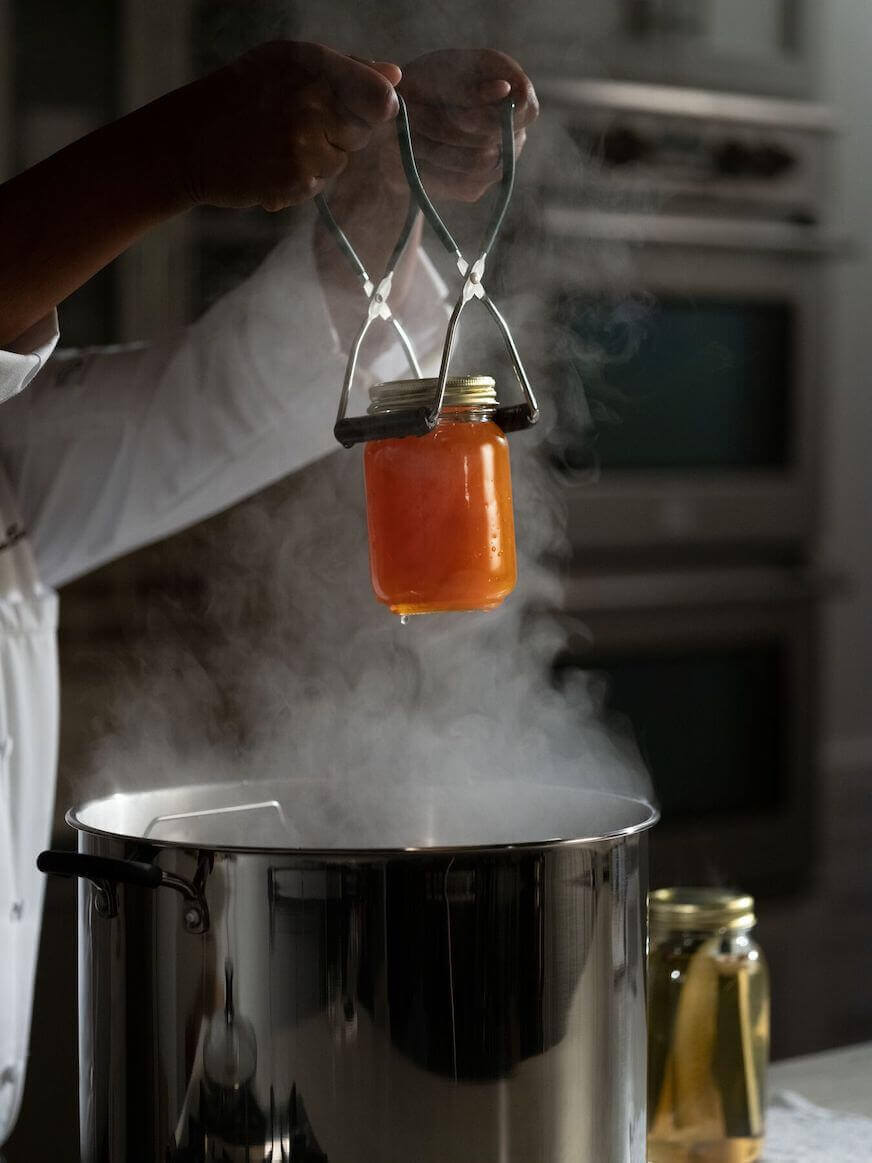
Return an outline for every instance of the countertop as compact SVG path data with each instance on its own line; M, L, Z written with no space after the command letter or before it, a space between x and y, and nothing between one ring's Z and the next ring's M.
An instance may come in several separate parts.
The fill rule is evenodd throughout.
M846 1048L775 1063L770 1068L768 1076L770 1093L780 1090L792 1091L820 1106L842 1112L872 1117L872 1042Z

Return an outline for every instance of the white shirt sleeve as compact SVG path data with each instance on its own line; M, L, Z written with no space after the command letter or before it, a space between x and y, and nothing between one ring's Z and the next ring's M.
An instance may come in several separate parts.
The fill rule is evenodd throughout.
M176 337L154 345L57 355L29 389L0 407L0 460L9 477L45 582L60 585L118 556L213 514L336 448L332 430L345 364L315 269L310 223L274 250L254 275ZM424 361L441 346L445 327L444 286L422 251L413 289L401 314ZM397 343L378 363L379 379L404 374L405 359ZM38 369L42 354L15 357L32 362L17 373L23 385Z
M53 353L59 337L57 315L54 311L32 327L7 349L0 349L0 404L14 396L28 386Z

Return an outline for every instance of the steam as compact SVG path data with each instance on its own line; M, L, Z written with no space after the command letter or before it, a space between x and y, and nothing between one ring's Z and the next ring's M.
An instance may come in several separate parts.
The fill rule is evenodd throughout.
M647 776L626 728L604 719L596 682L580 672L559 690L551 679L551 665L566 640L566 627L552 612L560 596L555 573L536 562L562 548L560 511L544 463L518 437L513 447L518 542L521 553L519 589L497 613L413 617L405 627L374 600L369 583L360 455L338 451L295 475L284 485L198 531L197 542L208 585L196 609L164 606L154 616L135 689L125 690L112 709L107 732L96 753L88 793L221 780L355 780L369 787L388 812L391 789L399 785L506 779L600 789L641 797L648 795Z
M335 453L295 474L281 485L198 528L192 536L206 584L196 602L156 601L134 679L123 684L107 718L84 791L86 795L230 780L354 781L367 787L387 820L398 788L501 779L600 790L650 800L649 778L627 725L605 716L602 681L578 671L556 685L551 670L571 628L560 607L559 563L567 557L561 495L542 452L550 424L548 396L540 429L511 439L520 586L497 613L414 617L405 627L376 602L370 587L360 451ZM542 126L538 148L532 133L513 215L499 249L501 256L489 275L490 288L506 311L537 386L547 384L553 359L572 353L585 380L601 375L602 357L564 329L542 333L542 276L566 261L531 211L543 172L577 186L589 161L559 128ZM378 27L383 43L366 46L367 55L408 56L458 39L434 34L433 26L448 23L443 4L424 10L403 2L371 24L364 6L344 12L344 48L362 52L363 30ZM491 370L494 351L489 339L466 327L461 370ZM627 270L613 246L608 254L588 252L590 264L602 264L598 284L620 282ZM461 26L461 44L486 44L487 29L471 23L468 5ZM337 43L337 37L295 19L291 34ZM574 406L584 415L586 399L579 387ZM578 256L565 274L568 286L577 274ZM501 286L512 287L512 303L505 304Z

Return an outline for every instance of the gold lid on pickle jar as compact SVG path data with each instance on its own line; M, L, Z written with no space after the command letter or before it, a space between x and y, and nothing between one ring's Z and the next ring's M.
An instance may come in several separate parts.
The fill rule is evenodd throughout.
M652 928L661 930L700 932L720 932L747 929L755 925L754 900L752 896L728 889L706 888L665 888L652 891L648 897L649 917Z
M437 389L438 379L428 378L391 381L376 385L370 389L370 399L369 414L378 414L433 404ZM499 405L494 378L484 375L453 376L447 379L442 407L458 407L495 408Z

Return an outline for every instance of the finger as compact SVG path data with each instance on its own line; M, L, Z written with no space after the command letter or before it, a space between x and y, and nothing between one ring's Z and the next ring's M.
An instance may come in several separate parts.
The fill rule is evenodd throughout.
M477 201L485 195L499 177L498 173L494 173L488 178L452 173L426 165L422 165L420 171L425 187L430 195L435 198L471 203Z
M327 128L320 118L307 124L298 125L283 153L282 165L285 182L289 185L295 178L308 179L311 175L318 179L333 177L344 169L348 160L348 154L327 137Z
M311 154L311 168L314 175L317 179L326 179L335 177L345 169L348 163L348 152L338 147L322 132L321 140Z
M321 87L316 85L300 91L299 100L290 104L291 116L284 114L280 129L276 128L273 135L280 145L289 167L295 167L299 173L320 172L314 161L324 155L329 159L333 153L347 153L343 142L371 132L358 118L343 118L338 115L332 95L328 89L326 98L322 96Z
M325 112L323 123L324 135L330 144L346 152L355 152L365 148L372 136L372 128L346 108L338 104Z
M394 63L363 58L350 53L349 55L352 59L380 73L392 86L396 87L400 82L402 78L402 71L400 67Z
M279 212L289 206L299 204L314 196L318 191L320 181L312 177L307 179L297 178L291 183L284 182L277 179L272 188L261 197L261 207L271 213Z
M297 181L289 187L279 186L262 200L261 204L262 208L271 213L278 212L291 206L301 204L313 198L327 186L327 179L319 179L311 176L305 179Z
M413 132L447 145L467 146L471 147L487 145L499 140L499 117L489 110L477 129L473 131L467 130L461 120L466 110L449 107L440 108L416 103L407 105L410 124Z
M441 109L431 106L415 104L408 106L410 124L413 131L443 144L473 147L483 147L501 140L502 113L499 106L483 106L477 110L473 110L448 107ZM513 124L516 132L524 129L531 119L527 116L513 117Z
M457 147L449 147L415 138L415 153L422 178L433 196L465 201L477 201L502 175L499 150L469 150ZM523 148L527 131L521 130L515 137L515 152L517 156Z
M502 100L509 96L512 91L512 87L510 81L499 79L484 81L479 86L479 94L482 100L488 103L497 102Z
M392 119L398 111L398 104L393 85L378 71L359 61L338 53L322 45L293 42L288 42L290 57L301 67L311 72L313 76L322 78L329 84L341 103L367 124L374 125Z
M517 61L505 54L489 49L474 50L438 50L418 58L407 66L399 90L406 100L424 104L473 108L500 100L511 92L519 109L535 101L535 92L529 79Z
M492 132L500 126L502 118L501 102L494 104L482 104L475 108L459 108L451 111L452 120L464 132L470 134L480 134ZM512 90L513 112L513 124L516 129L529 127L538 115L538 101L533 90L532 99L520 96Z
M290 123L300 127L305 134L323 134L331 144L347 152L364 148L372 135L372 128L339 101L330 86L324 80L310 83L286 96L281 106Z
M334 147L321 135L320 139L313 138L302 144L295 141L276 163L271 181L267 185L268 193L260 202L266 210L274 211L306 201L323 189L327 182L342 172L348 164L348 154Z
M393 87L401 83L402 77L402 70L399 66L392 62L380 61L373 61L370 66L387 79Z
M498 141L475 147L450 145L434 141L416 134L413 138L413 144L416 160L421 164L425 163L435 168L463 174L491 175L500 168L501 152Z

